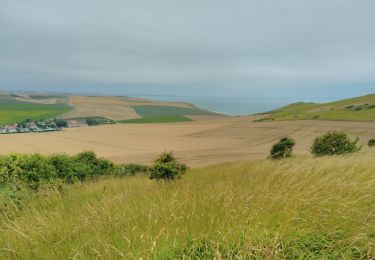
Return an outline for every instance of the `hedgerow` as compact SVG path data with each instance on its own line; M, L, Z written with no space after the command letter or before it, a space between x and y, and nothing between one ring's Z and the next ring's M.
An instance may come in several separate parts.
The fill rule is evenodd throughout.
M9 187L19 190L23 188L27 188L36 191L44 184L56 182L74 183L78 181L83 181L87 179L108 174L114 169L113 163L105 159L97 158L96 154L92 152L83 152L73 156L62 154L53 155L27 154L13 154L2 156L0 156L0 188Z

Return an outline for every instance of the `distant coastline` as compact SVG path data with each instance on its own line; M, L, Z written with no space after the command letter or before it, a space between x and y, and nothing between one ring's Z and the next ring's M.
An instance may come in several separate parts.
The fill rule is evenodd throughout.
M200 108L209 110L210 111L222 114L234 116L247 115L259 113L272 110L287 105L295 100L282 99L278 98L269 98L267 99L255 97L209 97L187 96L161 95L153 95L133 94L132 97L144 98L158 100L162 101L179 102L186 102L194 105Z

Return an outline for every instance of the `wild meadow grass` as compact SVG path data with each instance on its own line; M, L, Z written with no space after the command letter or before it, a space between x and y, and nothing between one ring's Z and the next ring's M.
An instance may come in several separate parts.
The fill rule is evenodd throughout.
M225 164L189 170L183 179L171 182L153 181L142 175L119 178L109 178L82 184L76 184L53 190L43 190L18 206L10 205L2 211L0 221L0 257L9 258L36 259L40 258L57 259L73 258L78 259L96 258L109 259L125 258L130 259L256 259L368 259L375 258L375 152L366 150L354 155L318 158L299 156L277 161L261 160Z

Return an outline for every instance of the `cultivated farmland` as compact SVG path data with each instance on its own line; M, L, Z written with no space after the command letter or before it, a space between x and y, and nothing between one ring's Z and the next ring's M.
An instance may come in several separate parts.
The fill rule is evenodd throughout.
M102 117L117 121L140 119L135 121L129 121L136 123L159 122L189 121L188 119L184 119L183 115L212 114L211 112L197 108L187 103L169 102L165 102L135 98L126 97L86 96L68 96L68 102L73 108L71 111L61 116L61 118L72 118L95 117Z
M26 119L30 119L34 121L42 119L49 119L54 118L64 113L68 112L71 108L63 103L50 103L36 102L35 100L27 98L14 97L7 94L2 94L0 97L0 125L13 124L18 122L22 122Z
M93 150L99 155L117 162L133 162L148 163L163 150L174 150L180 159L192 166L212 164L227 161L235 161L266 157L272 144L281 137L289 136L297 140L296 153L307 154L314 137L331 130L344 130L352 136L358 136L363 144L375 136L375 123L366 122L314 121L305 121L301 120L293 121L259 122L253 122L254 117L193 116L194 121L177 123L131 124L124 124L106 125L87 128L69 129L61 132L53 133L13 135L6 135L0 136L0 153L19 152L29 153L33 152L48 153L66 153L73 154L86 150Z

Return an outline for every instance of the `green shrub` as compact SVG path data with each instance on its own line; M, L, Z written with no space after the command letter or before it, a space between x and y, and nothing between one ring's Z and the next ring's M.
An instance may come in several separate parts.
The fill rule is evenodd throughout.
M352 140L343 132L332 131L327 133L324 135L316 138L311 148L311 152L315 155L319 156L326 155L335 155L339 154L352 153L357 151L362 148L358 144L359 139Z
M77 181L82 181L93 177L107 174L114 169L113 163L96 157L95 153L91 152L84 152L75 156L59 155L46 156L38 154L12 154L4 156L0 156L0 187L10 187L13 189L19 190L23 188L27 188L32 190L37 191L41 185L57 182L73 183Z
M94 118L87 118L86 121L87 125L91 126L95 126L99 124L99 122Z
M4 186L8 184L15 186L19 189L22 187L27 187L33 190L38 190L40 185L43 183L49 182L57 178L56 170L52 165L48 163L47 157L37 154L12 154L12 155L0 157L0 183Z
M57 119L55 120L56 126L61 128L64 127L68 127L68 121L63 119Z
M172 180L176 179L181 178L183 174L187 171L187 166L184 164L179 163L172 152L165 152L159 156L154 162L154 164L150 170L149 173L149 179L164 180Z
M108 173L114 169L114 167L113 163L107 160L103 159L99 159L94 152L90 151L86 151L80 153L76 155L74 159L77 164L76 166L79 167L78 177L81 181L89 177L99 176L104 175Z
M146 173L148 173L149 169L149 167L144 165L129 163L130 164L125 164L117 166L116 169L116 175L121 176L133 176L137 174Z
M79 173L83 170L83 166L79 163L75 161L72 157L64 154L55 154L57 155L52 155L50 158L50 162L56 170L56 171L58 178L63 180L67 183L73 183L79 180L82 180L82 174Z
M371 139L368 141L368 146L371 147L375 147L375 138Z
M279 159L289 157L291 156L293 149L295 145L295 141L293 139L286 137L283 138L278 141L278 142L274 144L270 152L270 154L269 158L274 159Z

